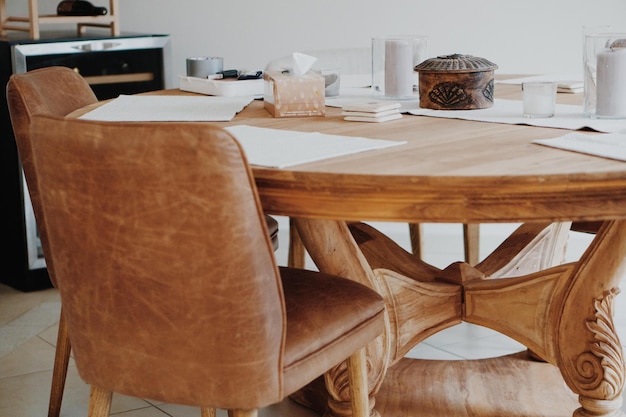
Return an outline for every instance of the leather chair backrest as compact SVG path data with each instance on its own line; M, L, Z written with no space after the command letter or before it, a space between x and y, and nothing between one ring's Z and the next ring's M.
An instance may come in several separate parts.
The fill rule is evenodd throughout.
M282 351L285 337L285 308L279 272L251 171L238 143L229 133L217 127L194 123L107 123L34 116L32 127L34 161L39 178L41 200L70 336L79 373L87 383L127 395L192 405L214 404L221 408L238 407L240 395L281 400ZM228 240L214 238L228 235Z
M26 180L45 256L47 249L47 241L45 225L40 213L39 192L36 173L33 168L32 161L31 138L29 134L29 125L34 114L45 115L64 116L80 108L98 101L90 86L80 75L69 68L55 66L31 71L27 73L11 75L7 87L7 102L17 148ZM47 258L47 269L52 282L56 287L56 281L52 261Z

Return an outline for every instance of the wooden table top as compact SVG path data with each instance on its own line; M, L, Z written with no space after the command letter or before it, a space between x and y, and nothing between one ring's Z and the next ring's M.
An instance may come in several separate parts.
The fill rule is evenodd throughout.
M535 139L559 137L569 130L407 115L399 120L383 123L348 122L343 120L340 109L327 107L326 117L273 118L263 107L263 101L255 101L224 126L244 124L260 127L319 132L340 135L407 141L404 145L324 160L283 169L252 167L266 212L285 216L353 220L471 223L540 221L597 220L626 218L626 163L532 144ZM520 98L521 89L519 85L496 84L496 98ZM582 94L559 94L557 102L571 104L582 102ZM157 94L182 94L178 89Z
M400 120L377 124L344 121L338 108L328 108L326 117L294 118L273 118L263 109L262 102L255 102L226 125L245 124L257 126L382 139L407 141L406 145L345 156L283 169L253 168L264 206L268 212L296 217L423 222L459 222L464 223L585 220L597 220L626 217L626 163L532 144L535 139L556 137L566 134L568 130L406 115ZM520 85L496 84L496 98L520 98ZM571 104L582 102L582 94L559 94L558 102Z

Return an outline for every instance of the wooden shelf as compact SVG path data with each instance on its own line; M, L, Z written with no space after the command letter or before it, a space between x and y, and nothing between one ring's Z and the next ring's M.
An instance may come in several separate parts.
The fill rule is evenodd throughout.
M47 15L40 15L38 11L38 0L29 0L29 17L25 17L7 16L6 9L6 0L0 0L0 29L2 35L6 35L7 31L11 30L29 32L31 39L40 39L40 26L44 25L61 24L76 24L78 33L80 35L84 34L86 27L95 27L110 28L112 37L120 34L118 8L118 0L109 0L109 7L108 14L103 16L69 16Z

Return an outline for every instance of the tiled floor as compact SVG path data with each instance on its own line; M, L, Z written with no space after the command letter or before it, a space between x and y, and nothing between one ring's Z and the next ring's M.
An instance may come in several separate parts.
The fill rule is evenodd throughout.
M46 416L60 303L57 291L52 289L30 293L23 293L0 284L0 417L32 417ZM518 343L490 330L471 325L463 324L433 336L410 351L410 356L423 358L448 359L491 357L515 352L524 349ZM439 267L443 267L456 260L461 259L462 249L459 225L425 225L426 248L424 255L427 261ZM114 394L112 415L123 417L199 417L199 409L156 403ZM89 389L80 379L74 366L70 364L62 411L64 417L86 417ZM314 413L287 400L282 403L260 411L262 416L293 417L316 417ZM512 225L481 226L481 253L486 254L499 243L499 239L512 230ZM589 241L588 235L572 234L568 258L573 259L579 255ZM406 247L408 243L408 233L405 224L380 226ZM281 218L280 240L283 247L276 253L280 264L284 264L286 258L287 226L286 219ZM619 334L625 334L626 324L623 303L618 303L615 319Z

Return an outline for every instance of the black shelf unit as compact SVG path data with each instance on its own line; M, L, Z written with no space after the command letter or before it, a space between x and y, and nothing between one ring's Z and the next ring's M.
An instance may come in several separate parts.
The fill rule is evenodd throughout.
M4 88L0 105L0 128L2 133L0 143L0 209L0 244L0 282L22 291L33 291L51 286L37 237L36 225L25 185L11 125L6 98L6 85L11 74L56 65L67 66L80 72L85 77L100 100L116 97L121 94L131 94L163 89L168 75L170 55L169 35L151 34L122 34L118 36L102 35L77 36L76 33L44 32L39 40L26 39L24 35L0 37L0 83Z

